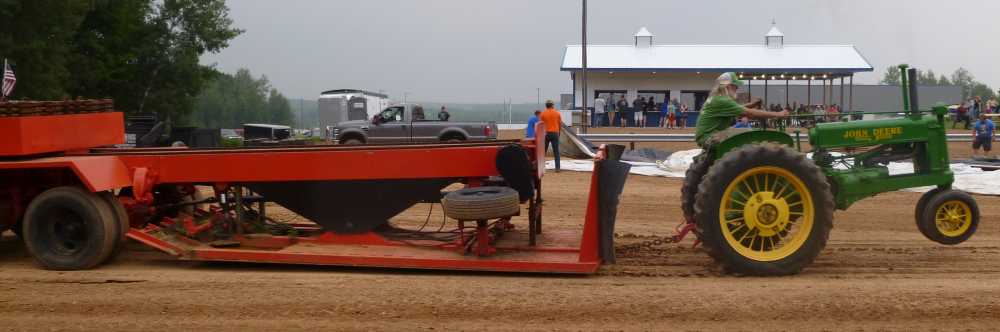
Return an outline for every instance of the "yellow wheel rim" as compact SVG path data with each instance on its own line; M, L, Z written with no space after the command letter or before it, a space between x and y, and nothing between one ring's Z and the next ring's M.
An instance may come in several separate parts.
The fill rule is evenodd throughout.
M808 238L814 223L814 206L810 191L799 177L784 169L770 166L762 166L746 170L734 179L726 188L719 209L719 219L721 232L731 248L746 258L758 261L776 261L789 256L801 248Z
M947 201L938 206L935 215L935 223L938 230L941 234L950 237L959 237L969 230L972 223L972 215L971 208L965 202L955 200L951 201Z

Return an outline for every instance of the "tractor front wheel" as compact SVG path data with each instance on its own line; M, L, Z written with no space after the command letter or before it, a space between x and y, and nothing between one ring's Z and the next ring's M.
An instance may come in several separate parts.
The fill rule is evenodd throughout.
M953 245L961 243L970 238L976 231L980 217L978 206L973 197L965 192L953 190L941 190L928 199L918 222L918 228L924 236L933 241L947 245Z
M835 205L829 185L820 168L801 154L783 145L766 143L748 145L729 152L712 165L699 186L695 201L695 218L700 237L707 251L727 272L749 275L767 276L795 274L814 260L825 246L831 229Z

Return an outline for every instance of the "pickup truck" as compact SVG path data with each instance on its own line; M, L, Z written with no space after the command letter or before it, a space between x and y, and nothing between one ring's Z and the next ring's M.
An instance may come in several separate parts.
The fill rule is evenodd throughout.
M498 132L497 125L493 122L458 122L437 120L437 112L432 116L428 116L420 105L412 104L396 104L388 107L375 116L370 120L358 120L341 122L330 130L330 137L339 144L399 143L457 142L462 141L475 141L496 140Z

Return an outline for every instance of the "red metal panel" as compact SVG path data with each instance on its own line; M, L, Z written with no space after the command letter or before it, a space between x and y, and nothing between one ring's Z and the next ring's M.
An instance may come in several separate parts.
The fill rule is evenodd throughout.
M453 259L439 258L427 258L423 255L407 256L377 255L336 255L316 253L288 252L277 252L260 250L216 249L197 249L193 251L193 260L221 261L256 262L295 264L401 268L458 270L537 273L562 273L587 274L596 272L599 266L597 262L576 262L554 261L545 257L559 255L550 253L535 253L531 259L522 260L488 259L462 259L460 255Z
M4 136L0 143L0 156L19 156L86 149L94 147L120 144L124 142L124 123L122 113L118 112L105 112L101 113L0 117L0 131Z
M207 152L194 151L173 153L167 152L144 154L118 154L129 168L148 167L156 183L222 182L254 182L334 180L398 179L484 177L498 175L495 164L496 153L502 145L462 146L437 145L388 149L378 147L354 149L322 148L314 149L276 149L218 150Z
M67 168L73 171L85 186L91 191L103 191L130 186L131 182L128 170L118 157L112 156L73 156L69 157L54 157L33 159L22 161L10 161L0 162L0 169L56 169Z

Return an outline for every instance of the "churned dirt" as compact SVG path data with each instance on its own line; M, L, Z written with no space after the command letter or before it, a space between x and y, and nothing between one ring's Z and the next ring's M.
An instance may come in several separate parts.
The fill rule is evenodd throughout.
M847 211L838 211L829 244L815 263L796 276L773 278L735 277L721 274L709 258L688 239L684 243L619 255L618 265L605 266L594 276L569 276L413 271L327 267L181 262L133 242L117 260L96 270L72 272L38 270L20 243L8 232L0 241L0 330L395 330L678 330L701 331L801 330L854 331L897 330L1000 330L1000 198L976 196L983 215L977 235L958 246L941 246L923 238L914 226L913 209L920 193L894 192L864 200ZM680 217L680 179L632 176L622 196L617 230L619 246L671 234ZM564 172L545 174L545 227L579 229L582 222L590 173ZM399 217L405 222L424 221L429 205L419 205ZM436 209L431 220L441 218Z

